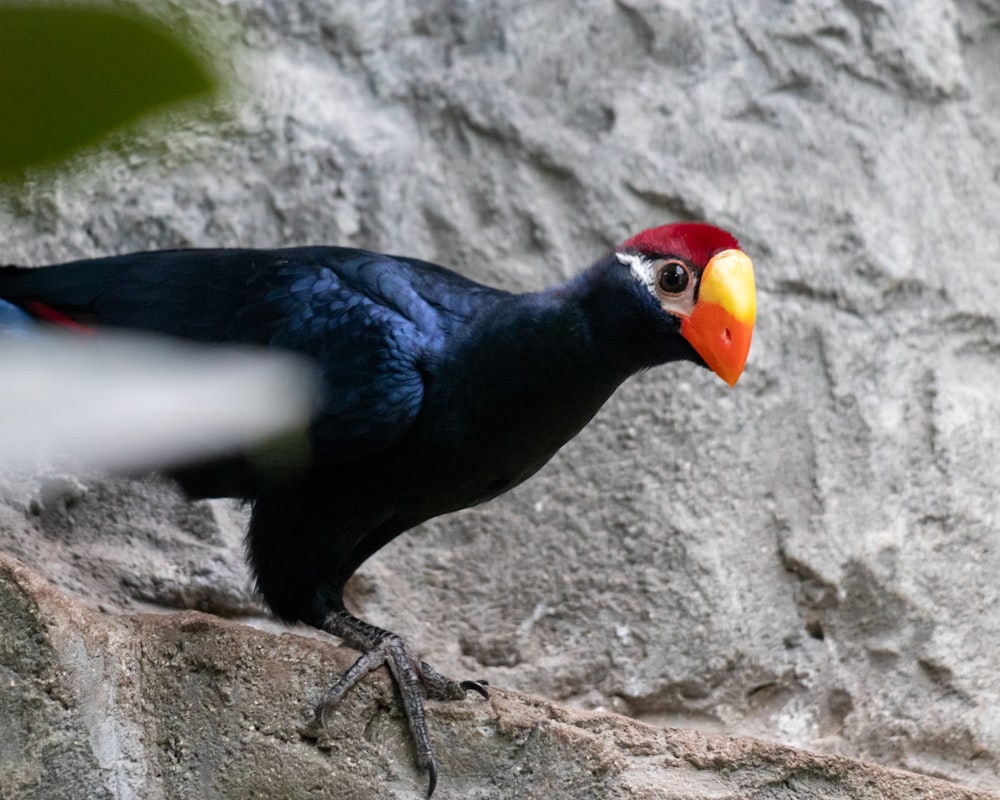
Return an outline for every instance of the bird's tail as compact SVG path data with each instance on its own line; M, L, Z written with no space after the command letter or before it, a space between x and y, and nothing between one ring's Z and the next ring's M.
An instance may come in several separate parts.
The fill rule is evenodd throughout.
M5 298L2 286L5 281L19 274L26 272L28 268L10 265L0 265L0 330L31 323L31 316L15 302Z
M31 331L35 325L30 315L19 306L0 297L0 335L6 337L15 336L20 337ZM0 280L7 276L12 275L25 269L23 267L0 265Z
M26 279L29 283L27 291L31 291L31 281L41 275L41 269L9 265L0 265L0 333L4 336L26 336L38 329L37 322L44 322L75 331L89 332L89 328L48 304L36 299L30 294L24 294L24 288L19 285Z

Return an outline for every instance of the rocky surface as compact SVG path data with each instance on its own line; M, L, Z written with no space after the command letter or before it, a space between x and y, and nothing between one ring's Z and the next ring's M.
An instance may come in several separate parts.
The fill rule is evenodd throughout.
M0 555L0 617L5 637L0 654L0 744L0 797L22 800L73 798L291 798L423 798L426 777L414 770L412 749L387 675L367 682L331 716L337 732L316 747L302 740L310 714L305 698L317 699L316 677L345 670L354 656L345 648L292 635L267 633L201 613L116 615L88 611L12 558ZM944 782L832 756L815 755L762 741L650 726L613 714L576 711L508 690L495 689L490 700L432 704L430 719L439 748L442 775L436 798L647 798L684 800L738 798L834 797L887 800L984 800L991 795L964 790Z
M670 220L701 218L732 229L756 262L760 317L748 371L735 390L690 365L659 368L623 386L590 427L533 480L489 505L438 520L398 540L365 565L352 586L352 602L367 618L406 634L439 668L584 709L611 709L650 723L760 738L934 775L990 791L1000 791L1000 602L996 455L1000 434L1000 236L1000 6L995 0L834 2L629 0L562 3L239 0L197 8L166 5L161 12L195 28L222 13L223 56L238 77L238 89L208 115L141 135L134 155L91 159L72 176L43 177L0 200L3 260L30 264L148 247L344 243L418 255L510 289L530 289L565 278L631 232ZM165 482L111 481L48 470L7 480L0 492L0 546L94 608L194 608L264 622L240 560L240 513L224 503L186 505ZM137 640L183 629L181 621L101 622ZM280 702L294 711L317 685L307 669ZM87 770L86 744L69 721L62 734ZM478 719L471 705L435 711L436 719Z

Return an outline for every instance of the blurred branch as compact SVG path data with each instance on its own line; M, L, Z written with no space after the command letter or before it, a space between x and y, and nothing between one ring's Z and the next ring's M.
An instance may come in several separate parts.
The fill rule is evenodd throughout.
M255 444L279 439L284 443L272 456L292 460L305 455L306 431L313 408L317 381L310 363L292 354L253 348L211 347L124 331L78 336L48 332L39 326L5 327L0 317L0 468L29 466L39 457L69 459L69 464L114 470L143 471L252 449Z

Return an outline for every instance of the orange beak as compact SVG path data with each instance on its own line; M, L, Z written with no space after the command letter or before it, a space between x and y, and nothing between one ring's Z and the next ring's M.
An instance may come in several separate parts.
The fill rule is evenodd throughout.
M706 266L701 277L698 300L690 316L682 320L681 333L711 369L731 386L735 385L743 371L749 351L756 313L756 297L752 261L742 250L728 249L715 255Z

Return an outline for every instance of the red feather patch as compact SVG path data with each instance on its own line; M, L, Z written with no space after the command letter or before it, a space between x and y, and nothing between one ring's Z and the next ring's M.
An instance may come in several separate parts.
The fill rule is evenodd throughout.
M737 240L726 231L704 223L675 223L648 229L626 240L619 249L633 249L648 255L665 256L677 256L703 268L714 255L727 249L740 249Z
M23 306L36 318L43 320L80 334L94 334L94 328L82 324L72 319L63 313L38 301L26 301Z

